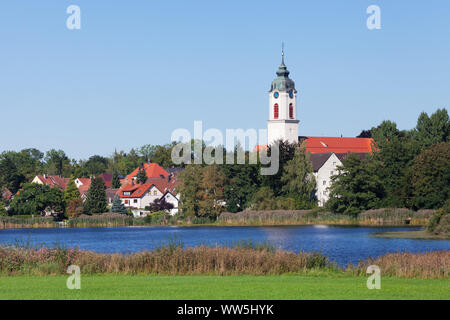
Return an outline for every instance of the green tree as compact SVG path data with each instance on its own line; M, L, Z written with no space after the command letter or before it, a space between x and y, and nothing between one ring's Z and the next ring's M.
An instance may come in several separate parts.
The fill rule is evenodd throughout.
M84 164L84 168L85 172L89 175L98 175L106 172L109 165L109 159L106 158L98 155L94 155L89 158Z
M346 158L342 160L343 165L338 167L338 174L331 177L332 183L330 188L330 197L327 203L328 208L334 212L353 215L365 210L376 208L379 204L385 193L384 188L380 179L375 173L377 168L374 162L369 159L362 159L357 155L350 153Z
M127 211L118 194L117 193L114 197L111 209L111 212L115 213L126 214L127 214Z
M44 159L45 163L46 172L51 175L59 175L61 176L65 174L70 174L72 169L71 164L69 159L63 150L59 150L51 149L46 154Z
M19 189L21 185L25 180L25 176L19 172L19 171L11 156L7 154L2 154L0 157L0 187L2 186L8 188L12 193L16 193Z
M263 186L267 186L271 188L275 195L278 196L283 194L281 178L283 174L286 163L294 158L295 150L299 148L299 145L296 143L290 143L286 141L279 140L269 147L268 154L270 155L273 148L278 147L279 149L279 168L278 172L274 175L270 175L262 177L262 182Z
M297 200L300 204L302 209L310 208L315 205L314 194L316 186L316 181L313 172L313 167L309 157L309 153L307 154L304 146L296 149L293 159L287 162L284 167L284 171L280 181L283 183L282 189L285 193L287 195Z
M214 165L209 165L202 168L201 187L203 196L199 199L199 208L197 214L198 216L203 217L214 218L224 210L222 203L223 199L223 193L225 181L225 177L223 173L216 164L212 164Z
M253 203L252 209L257 210L271 210L276 209L276 200L273 192L270 187L264 186L263 186L255 193L252 199L252 205Z
M446 142L450 141L450 121L449 116L445 108L443 109L439 109L429 117L427 113L423 112L419 116L416 127L413 133L415 138L418 142L421 148L424 149L429 147L434 144L442 142Z
M426 149L419 154L413 162L411 181L413 192L413 205L415 209L427 208L438 208L444 205L445 201L450 198L450 142L444 142L432 146L428 149Z
M114 171L113 173L112 182L112 187L113 189L117 189L121 188L121 183L120 178L117 172Z
M141 164L137 174L136 177L137 182L143 184L145 184L148 178L145 171L144 166L145 165Z
M203 177L202 167L199 165L195 165L191 164L186 166L185 170L184 170L178 175L180 182L177 188L177 192L179 193L181 198L179 207L181 210L184 216L197 216L199 211L199 203L204 195L202 185L202 175Z
M92 178L90 187L88 191L87 198L84 205L84 209L85 213L89 214L93 214L104 213L107 211L107 202L106 198L105 185L103 179L99 177Z
M11 202L10 208L13 215L25 215L36 214L45 215L47 212L54 216L60 217L63 215L65 207L64 194L59 188L51 188L46 185L32 183L28 183L23 185L23 186L19 193L15 195L13 200Z
M249 152L246 152L245 157L245 164L226 164L221 167L225 175L226 181L227 179L224 189L224 199L226 203L226 209L230 212L236 212L241 211L250 206L252 198L257 189L261 184L261 177L259 174L259 164L249 164Z
M74 178L71 178L68 183L64 192L64 199L66 204L67 204L73 199L79 199L80 197L80 193L77 187L76 186Z

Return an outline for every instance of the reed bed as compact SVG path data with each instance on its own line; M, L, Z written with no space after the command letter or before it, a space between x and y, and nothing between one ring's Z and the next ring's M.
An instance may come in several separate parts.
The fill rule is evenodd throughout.
M365 261L361 261L353 270L356 274L361 275L365 274L368 266L371 265L377 265L381 271L381 275L408 278L436 279L449 277L450 263L450 251L446 250L441 251L421 253L411 253L407 252L399 253L393 253L374 258L370 258Z
M75 249L47 248L32 249L12 247L0 247L0 273L11 275L19 274L50 275L64 274L69 265L78 265L84 274L144 274L167 275L239 275L243 274L262 275L277 275L287 273L296 273L310 269L334 268L326 257L317 253L294 253L286 251L278 251L237 247L233 248L204 246L189 248L184 248L180 246L165 246L152 251L146 251L130 254L101 254L90 251L83 251Z
M45 217L21 218L23 217L0 217L0 229L6 229L29 228L53 228L58 227L58 223L53 220L53 218Z
M107 213L101 215L92 215L94 216L83 215L79 217L67 220L66 226L73 228L80 227L108 227L129 226L133 226L133 217L121 214Z
M426 224L435 211L433 210L423 210L415 212L408 209L388 209L381 209L371 210L360 213L357 217L315 210L282 210L260 211L245 211L238 213L222 213L217 220L217 224L226 225L303 225L319 224L342 225L377 225L392 226L405 225L422 226Z
M324 255L314 252L308 253L304 252L296 253L248 243L242 243L233 247L212 247L204 246L183 248L182 243L173 243L166 246L160 247L152 251L146 251L130 254L103 254L75 249L41 247L37 248L30 248L13 246L7 247L0 247L0 274L7 275L59 275L65 273L69 265L76 265L80 267L82 274L124 274L133 275L137 274L160 275L264 275L299 274L314 270L360 276L365 276L368 265L376 265L380 267L382 276L391 276L405 278L439 279L448 278L450 265L450 251L445 251L421 253L394 253L362 261L356 266L349 265L346 269L340 269Z

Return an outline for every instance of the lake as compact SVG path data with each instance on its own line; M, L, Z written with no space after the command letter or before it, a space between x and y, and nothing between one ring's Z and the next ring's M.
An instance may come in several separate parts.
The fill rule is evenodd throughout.
M402 251L419 252L450 249L450 241L436 240L388 239L371 237L370 233L392 231L417 230L419 228L385 228L363 227L349 227L316 225L314 226L281 226L259 227L213 227L207 226L185 227L125 227L103 228L64 228L42 229L14 229L0 230L0 244L13 244L17 242L28 242L52 246L57 243L70 247L77 247L103 253L127 253L153 249L174 239L181 241L187 246L197 246L202 244L213 245L231 245L238 240L251 240L257 242L269 242L276 247L297 252L302 251L319 251L340 264L357 263L360 259L382 255L386 253Z

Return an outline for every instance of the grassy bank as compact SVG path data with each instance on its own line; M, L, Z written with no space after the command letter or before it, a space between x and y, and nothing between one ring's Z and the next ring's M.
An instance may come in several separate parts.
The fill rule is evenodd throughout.
M106 213L102 215L84 216L64 221L62 225L73 228L80 227L109 227L132 226L165 226L169 225L186 226L200 225L219 226L252 226L285 225L312 225L316 224L339 225L382 226L425 226L435 211L431 210L421 210L416 212L408 209L387 209L371 210L361 213L356 217L317 210L284 210L262 211L246 211L238 213L222 213L215 221L206 218L190 217L183 218L165 215L157 219L135 218L125 215ZM29 218L25 219L12 217L0 217L0 229L11 228L52 228L61 225L49 218Z
M412 239L435 240L450 240L450 237L445 235L438 234L434 234L430 233L425 230L419 230L417 231L411 231L389 232L375 233L370 236L382 238L399 238Z
M117 275L98 276L88 275L81 275L81 290L67 290L66 283L68 275L62 276L30 276L0 277L0 299L85 299L89 300L100 299L154 299L159 300L182 299L220 299L224 300L243 299L354 299L450 299L450 279L441 280L403 279L382 276L380 290L368 290L366 286L367 277L341 276L332 273L317 276L311 275L305 276L293 275L271 276L143 276Z

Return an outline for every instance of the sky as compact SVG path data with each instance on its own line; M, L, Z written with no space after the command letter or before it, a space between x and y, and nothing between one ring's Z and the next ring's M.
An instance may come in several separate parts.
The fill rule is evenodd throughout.
M188 0L155 1L57 0L28 1L22 0L2 0L0 6L0 151L34 147L44 151L54 148L64 150L70 158L85 159L95 154L109 156L116 149L125 151L147 144L169 144L173 130L184 127L193 133L194 120L202 120L204 129L266 129L269 108L268 91L280 62L281 43L285 42L285 61L298 90L299 135L314 136L356 136L363 130L379 125L383 120L394 120L400 129L412 129L422 110L430 114L439 108L450 108L450 2L446 0L415 1L397 0L300 1ZM369 30L366 25L368 5L379 5L381 12L381 30ZM81 30L68 30L66 8L77 4L81 10Z

